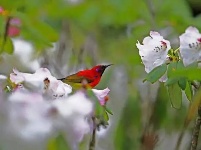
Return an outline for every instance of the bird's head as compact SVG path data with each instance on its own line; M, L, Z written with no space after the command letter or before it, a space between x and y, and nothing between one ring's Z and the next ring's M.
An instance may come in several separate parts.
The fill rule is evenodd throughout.
M97 73L101 75L101 77L107 67L111 66L112 65L114 64L110 64L108 65L98 65L92 68L91 70L92 70Z

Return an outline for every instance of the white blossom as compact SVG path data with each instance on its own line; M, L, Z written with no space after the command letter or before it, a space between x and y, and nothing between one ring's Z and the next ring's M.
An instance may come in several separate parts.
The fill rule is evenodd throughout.
M93 112L93 104L83 91L79 91L74 94L70 96L55 99L54 101L50 101L44 97L41 93L35 93L25 89L17 89L8 96L1 97L2 93L0 96L0 136L0 144L2 149L8 150L12 149L21 150L34 150L34 148L41 150L45 149L47 143L49 139L61 133L65 138L69 145L73 149L77 149L78 145L82 140L84 136L90 133L91 129L91 119Z
M77 91L74 95L70 96L66 99L61 99L53 102L54 109L55 107L57 111L58 112L54 119L55 123L55 127L59 130L62 130L65 134L67 139L71 145L73 149L75 149L79 142L83 139L84 135L90 133L91 126L89 121L91 117L93 110L93 105L92 103L86 96L82 91Z
M15 149L32 150L36 149L41 150L45 149L49 139L61 134L63 135L69 145L73 150L77 150L79 144L83 139L84 136L90 134L92 130L92 115L94 115L94 109L92 101L90 100L85 91L81 90L71 95L68 94L72 91L70 86L58 80L52 76L48 69L44 68L40 68L34 74L18 72L15 68L10 75L11 82L17 85L22 85L22 88L17 88L9 93L7 94L0 93L0 146L5 150ZM102 90L91 89L99 100L101 105L105 105L105 99L110 92L109 88ZM50 97L54 95L54 100ZM4 80L7 78L1 76Z
M37 91L42 92L50 96L51 97L61 97L66 96L70 93L72 92L72 88L70 85L66 84L52 76L48 69L44 68L39 68L41 69L36 70L36 72L32 74L19 72L18 70L14 69L13 68L13 73L10 74L10 79L13 83L18 84L23 84L24 87L33 91Z
M41 150L45 147L48 140L53 131L53 125L51 120L47 117L47 113L49 108L49 104L45 101L41 94L37 93L34 93L26 91L22 92L21 90L17 90L9 96L5 96L1 99L0 104L1 102L0 109L0 119L1 117L0 126L0 144L2 149L7 150L15 149L16 150L34 150L34 148Z
M35 59L32 58L34 52L34 48L32 44L29 42L23 40L19 38L14 38L12 39L14 48L14 52L13 56L14 54L18 59L19 57L19 61L23 63L22 64L28 68L30 68L34 70L38 69L39 67L39 62Z
M193 63L201 60L201 35L198 30L197 28L191 26L186 29L185 33L184 33L179 37L180 39L180 50L181 56L183 60L184 65L187 66Z
M102 90L92 89L93 92L99 101L101 105L105 105L106 103L106 96L109 94L110 90L109 88L106 88Z
M161 65L165 63L167 57L168 51L169 50L171 49L170 43L169 41L164 39L158 32L151 31L150 34L150 36L144 38L143 42L142 43L144 44L140 44L139 40L138 43L136 45L139 50L139 53L141 57L142 61L145 66L145 71L148 73L154 69L156 67Z

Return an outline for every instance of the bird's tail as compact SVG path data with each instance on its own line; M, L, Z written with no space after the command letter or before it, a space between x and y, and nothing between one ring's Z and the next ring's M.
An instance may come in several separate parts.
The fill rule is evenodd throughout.
M65 78L61 78L56 80L61 80L61 81L65 80Z

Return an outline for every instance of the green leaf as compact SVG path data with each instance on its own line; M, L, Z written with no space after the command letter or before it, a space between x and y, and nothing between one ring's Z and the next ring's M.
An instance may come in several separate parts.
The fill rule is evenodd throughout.
M190 82L187 82L186 85L185 93L188 100L191 101L192 99L193 92L192 91L192 87Z
M184 63L183 65L183 60L182 62L181 60L177 62L177 68L180 69L185 68Z
M186 88L187 80L186 78L180 78L178 82L179 87L183 90L187 89Z
M104 111L103 115L104 121L108 121L109 119L109 117L106 111L105 113Z
M152 83L156 82L156 81L164 75L167 69L167 68L166 64L164 64L162 65L157 67L152 70L147 76L144 81L146 81L146 80Z
M178 82L179 85L182 90L185 90L186 86L187 79L185 77L181 77ZM185 67L182 61L179 61L177 64L177 69L184 69Z
M111 115L113 115L112 111L105 106L105 111Z
M168 66L167 73L167 77L170 78L172 73L173 72L177 70L177 62L171 62Z
M177 83L179 80L179 78L167 78L169 79L165 82L165 86L167 86Z
M38 34L40 34L49 41L52 42L54 42L58 40L58 35L56 31L48 24L44 22L40 21L36 21L36 19L33 23L32 21L33 25L34 26L30 26L37 29L35 30L38 30Z
M168 89L169 98L171 103L172 107L178 109L181 107L182 101L182 93L180 88L178 84L179 83L174 83L176 84L173 84L169 86L168 86L167 90Z
M30 17L24 13L18 12L15 13L15 14L22 22L21 34L23 37L23 38L27 40L31 40L36 48L40 49L39 50L44 48L46 47L50 47L52 46L52 42L54 42L58 40L58 34L48 23L44 22L44 20L38 18Z
M63 136L61 134L59 135L55 138L50 139L48 142L47 146L47 150L70 150L70 148Z
M177 71L177 69L185 68L184 67L183 62L181 61L177 62L171 62L168 66L167 74L168 78L167 82L164 84L167 86L174 84L177 82L178 82L179 87L183 90L185 90L186 86L187 79L183 77L172 77L173 72Z
M5 41L5 39L1 37L0 40L0 53L5 52L9 54L12 54L14 50L14 48L12 40L8 37L7 37Z
M201 71L201 69L197 68L186 68L184 69L177 69L176 71L172 72L171 73L171 77L182 77L187 78L187 79L192 81L193 80L201 80L201 75L200 77Z

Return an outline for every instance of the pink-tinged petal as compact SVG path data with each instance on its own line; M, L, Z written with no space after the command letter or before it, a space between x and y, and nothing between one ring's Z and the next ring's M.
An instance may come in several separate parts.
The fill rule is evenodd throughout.
M36 70L35 74L39 74L46 75L46 76L51 75L50 71L46 68L40 68Z
M10 75L10 79L13 83L18 84L24 81L25 80L24 76L18 75L14 73L11 73Z
M184 32L189 33L191 34L192 32L195 33L199 33L199 31L196 27L190 26L186 29L186 31Z
M180 50L181 56L183 60L184 65L187 66L195 62L197 62L201 60L200 58L201 52L201 35L198 30L197 28L193 27L188 27L185 32L179 37L180 41Z
M0 6L0 14L3 13L4 10L3 7Z
M8 31L8 36L13 37L18 36L20 33L20 28L15 26L9 26Z
M106 98L108 95L110 91L110 89L108 88L106 88L103 90L92 89L93 92L98 99L101 105L105 105L106 103Z
M12 18L9 23L11 23L9 24L15 26L20 27L21 25L22 24L20 19L18 18Z
M171 48L170 43L169 41L164 39L158 32L152 31L150 32L150 36L144 38L143 43L144 44L140 44L139 40L136 45L139 50L139 54L141 57L142 61L145 66L145 71L148 73L156 67L161 65L165 63L167 56L168 50L172 49Z
M163 38L158 32L154 31L150 31L150 36L155 39L162 40L163 40Z
M8 14L8 11L4 9L4 8L0 6L0 15L5 16L9 15Z
M8 33L7 32L8 36L13 37L18 36L19 35L21 30L20 29L21 23L20 19L16 18L12 18L9 22Z

